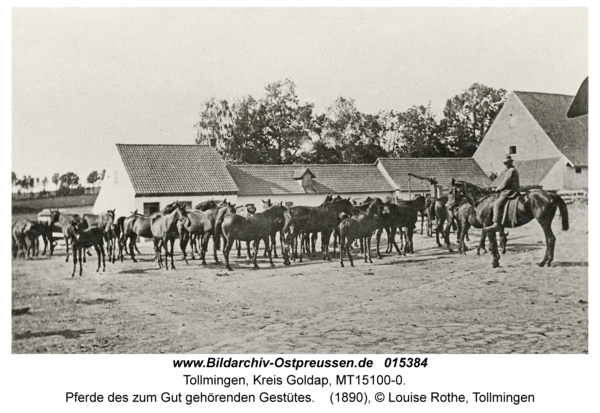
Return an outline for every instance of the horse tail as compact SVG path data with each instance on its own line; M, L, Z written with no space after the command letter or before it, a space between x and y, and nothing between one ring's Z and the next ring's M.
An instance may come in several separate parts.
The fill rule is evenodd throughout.
M568 210L567 206L563 199L558 195L555 195L556 201L558 205L561 217L562 230L565 231L569 229L569 225Z

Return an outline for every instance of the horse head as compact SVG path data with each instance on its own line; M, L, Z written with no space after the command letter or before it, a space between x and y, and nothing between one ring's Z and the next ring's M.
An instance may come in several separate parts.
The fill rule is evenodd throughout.
M261 199L261 200L263 204L263 210L265 210L269 208L274 205L273 204L269 197L269 199L266 201Z
M58 209L54 210L50 209L50 221L49 225L51 226L58 222L60 217L60 213Z

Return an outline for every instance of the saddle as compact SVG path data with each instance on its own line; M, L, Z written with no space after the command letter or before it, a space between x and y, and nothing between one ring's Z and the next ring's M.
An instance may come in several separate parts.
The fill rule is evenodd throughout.
M503 221L503 226L506 227L513 228L517 226L518 218L518 207L521 193L520 195L517 191L515 194L510 196L508 202L504 206Z

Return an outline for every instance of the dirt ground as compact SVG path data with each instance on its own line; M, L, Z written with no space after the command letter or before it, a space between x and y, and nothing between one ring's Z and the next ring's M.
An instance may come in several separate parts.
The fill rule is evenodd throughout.
M403 257L390 253L366 265L355 250L355 267L340 268L338 260L322 261L319 256L284 267L281 257L275 260L276 268L270 269L266 259L259 259L260 270L255 270L243 259L232 259L233 273L209 259L205 268L196 260L186 265L176 254L176 271L159 270L152 260L150 243L141 243L141 262L107 263L106 272L96 273L96 256L89 257L82 276L71 277L72 263L65 263L65 250L61 246L55 256L12 260L12 309L30 307L29 313L12 316L12 353L402 353L588 353L588 226L586 205L571 205L569 209L571 230L561 232L558 213L552 225L557 237L554 267L541 269L535 264L543 258L545 245L541 228L535 221L522 228L510 230L507 253L500 259L501 268L492 269L490 254L477 256L473 249L464 256L436 247L434 239L417 234L414 238L416 253ZM472 230L470 246L475 246L480 238Z

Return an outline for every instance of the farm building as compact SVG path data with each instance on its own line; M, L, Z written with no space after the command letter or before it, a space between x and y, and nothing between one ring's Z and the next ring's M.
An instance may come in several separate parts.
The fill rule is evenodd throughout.
M93 209L94 214L116 208L116 216L127 216L135 210L148 216L177 200L192 206L210 199L227 200L238 205L253 204L261 211L262 201L283 202L286 206L295 205L317 206L321 204L328 194L339 195L359 202L368 197L378 197L384 200L413 198L415 194L429 194L429 183L408 177L409 172L427 177L435 177L443 191L447 192L451 177L466 180L481 186L489 186L490 182L486 175L472 158L400 158L380 159L373 164L252 165L227 165L214 147L199 145L134 145L118 144L106 173L101 189Z
M116 208L116 216L127 216L135 210L146 215L156 212L176 200L187 203L191 206L213 198L226 199L236 202L238 189L227 169L224 161L213 147L197 145L149 145L117 144L96 202L93 209L93 214Z
M518 171L522 185L540 185L547 190L557 190L588 189L588 115L572 118L567 118L567 113L573 101L574 96L516 91L509 95L505 104L499 113L482 141L473 157L488 175L493 173L501 176L494 183L502 178L504 167L502 162L506 154L510 154L515 161L515 166Z
M447 194L452 178L467 181L481 187L489 187L491 182L479 165L471 158L379 158L376 163L379 170L394 187L394 196L398 199L412 199L416 195L425 195L430 194L431 187L429 182L408 176L408 172L425 178L434 178L437 182L438 196Z
M350 197L355 200L360 201L368 197L379 197L385 200L393 196L394 188L384 177L374 164L316 164L312 165L231 165L227 167L239 189L238 196L239 205L251 203L258 207L262 206L262 200L270 199L274 202L284 202L284 205L295 205L316 206L321 204L327 194L338 194L343 197Z

